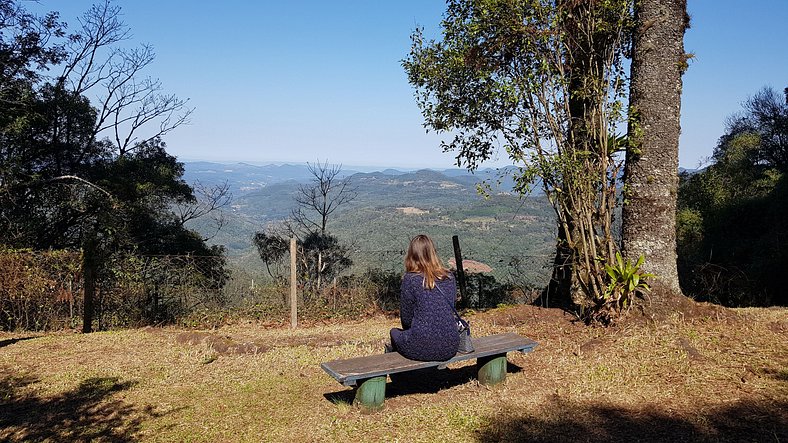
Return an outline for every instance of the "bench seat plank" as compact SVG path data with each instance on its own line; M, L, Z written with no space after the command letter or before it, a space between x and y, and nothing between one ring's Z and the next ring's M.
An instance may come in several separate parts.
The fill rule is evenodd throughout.
M366 379L396 373L434 367L442 368L451 363L490 356L503 354L513 351L530 352L537 346L537 342L516 333L505 333L485 337L473 338L474 352L466 354L458 354L446 361L433 361L425 362L410 360L395 352L326 362L321 364L322 368L330 375L345 386L354 386L358 380Z

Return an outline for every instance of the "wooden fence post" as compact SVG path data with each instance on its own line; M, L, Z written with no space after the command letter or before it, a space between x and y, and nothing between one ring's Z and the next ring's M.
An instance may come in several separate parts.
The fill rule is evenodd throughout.
M454 235L452 238L457 273L458 285L460 293L461 303L462 306L467 306L468 299L466 297L466 280L462 260L462 256L458 236Z
M290 297L291 313L291 328L297 328L297 283L296 260L296 238L292 236L290 243L290 250L291 284Z
M82 257L83 287L83 320L82 333L91 333L94 310L94 303L96 288L96 256L97 242L93 231L90 231L83 244Z

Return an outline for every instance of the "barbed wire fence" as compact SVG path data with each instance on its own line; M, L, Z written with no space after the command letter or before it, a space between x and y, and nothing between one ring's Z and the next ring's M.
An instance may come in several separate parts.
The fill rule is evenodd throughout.
M175 322L198 310L219 310L225 305L225 296L223 288L230 276L230 272L225 267L225 258L215 256L175 255L118 255L112 257L111 262L106 264L104 274L99 277L100 284L97 299L97 317L100 329L129 326L156 325Z
M81 262L81 254L77 252L63 251L45 252L41 253L28 251L12 251L0 250L0 330L36 330L73 328L72 320L76 319L81 311L81 298L73 296L82 291Z
M353 265L337 275L328 276L318 294L299 283L300 303L304 308L320 308L317 313L328 316L360 311L359 303L385 310L398 309L399 287L404 269L404 260L408 239L391 238L391 244L402 244L404 247L378 247L368 248L351 245L348 255ZM518 253L510 253L476 242L462 248L463 258L485 263L493 269L489 272L471 273L467 279L467 298L462 301L463 306L474 309L492 307L505 303L530 303L537 299L552 275L554 252L547 248L528 250ZM234 269L231 284L227 286L228 300L241 301L235 305L246 306L253 305L255 311L268 311L277 310L285 317L288 302L287 289L289 283L286 278L289 271L286 265L272 266L278 278L271 278L264 272L265 266L259 258L246 258L246 270ZM443 238L438 250L445 265L453 255L450 242ZM248 268L250 263L257 266L256 270Z
M194 326L203 326L222 322L232 315L285 322L289 316L289 264L281 263L270 276L260 258L247 256L243 260L232 257L116 254L109 258L99 276L96 300L96 316L99 330L175 323ZM81 324L83 292L80 251L26 251L0 250L0 330L38 330L76 328ZM299 315L316 318L351 317L372 312L397 310L406 244L402 247L375 248L351 247L349 255L353 263L351 267L331 277L316 291L299 282ZM492 268L492 272L469 274L465 308L490 308L502 303L531 303L550 279L554 257L551 251L526 251L516 254L503 253L500 249L475 247L471 243L463 246L463 258L485 263ZM452 257L450 248L438 248L445 264Z
M224 305L223 287L229 276L223 257L207 256L144 256L116 254L103 263L97 281L95 312L99 330L115 328L170 323L200 308L217 309ZM82 254L78 251L28 251L0 250L0 330L44 330L74 328L81 324L83 304Z

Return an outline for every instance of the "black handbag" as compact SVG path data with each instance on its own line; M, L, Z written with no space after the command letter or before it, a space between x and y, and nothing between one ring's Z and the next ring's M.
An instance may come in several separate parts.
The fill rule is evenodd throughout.
M460 339L458 347L458 353L468 354L474 351L474 349L471 338L471 333L469 325L467 321L463 319L457 314L455 309L455 314L457 318L458 322L458 331Z
M451 308L456 318L459 337L458 353L466 354L474 351L469 323L459 315L455 308L445 297L442 290L436 286L436 287L441 294L446 302Z

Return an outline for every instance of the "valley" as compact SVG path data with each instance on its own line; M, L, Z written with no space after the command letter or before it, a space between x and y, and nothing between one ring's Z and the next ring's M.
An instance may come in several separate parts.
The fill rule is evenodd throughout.
M439 171L432 170L402 171L391 169L373 172L358 172L350 168L343 171L358 194L354 200L339 208L329 221L328 230L351 247L354 265L350 272L360 272L369 267L391 270L401 269L404 252L410 238L419 233L425 233L433 237L445 262L453 256L451 236L459 235L463 257L483 262L491 266L496 279L519 279L534 285L546 284L555 237L554 212L546 199L538 194L522 198L509 192L512 184L511 177L504 177L499 181L496 170L483 170L473 174L460 169ZM267 229L287 218L295 204L294 199L299 187L310 179L306 166L290 165L255 166L246 164L229 165L202 162L186 164L185 179L190 182L198 180L205 185L215 185L227 181L234 196L230 206L224 209L226 225L210 242L225 246L233 265L248 269L260 269L261 263L250 240L255 231ZM477 193L476 184L486 179L491 183L491 193L485 198ZM206 220L198 221L191 226L202 233L211 231Z

